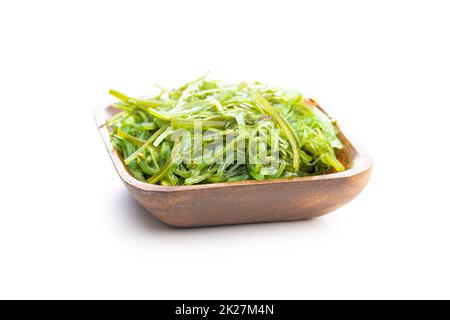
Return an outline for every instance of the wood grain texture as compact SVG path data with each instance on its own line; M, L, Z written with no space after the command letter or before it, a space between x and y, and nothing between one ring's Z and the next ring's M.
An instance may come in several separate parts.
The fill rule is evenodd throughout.
M95 111L94 117L104 142L118 174L134 198L149 212L164 223L176 227L191 227L294 220L310 219L324 215L346 204L354 198L362 191L369 181L372 167L372 161L369 155L358 145L347 138L342 132L338 136L344 144L344 148L338 156L348 170L343 172L311 177L257 181L248 181L187 186L181 186L171 187L147 184L134 179L129 173L123 163L121 157L113 148L110 142L108 129L100 126L117 111L109 106L102 106Z

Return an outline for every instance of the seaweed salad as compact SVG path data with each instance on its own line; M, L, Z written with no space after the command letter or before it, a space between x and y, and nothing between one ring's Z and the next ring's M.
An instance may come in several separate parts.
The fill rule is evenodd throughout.
M124 163L134 178L147 183L171 186L267 179L303 177L344 171L345 168L336 155L343 145L337 136L338 132L334 121L321 111L316 101L298 92L270 86L258 82L231 84L202 77L174 89L159 88L158 94L143 98L134 98L114 90L109 92L120 101L112 105L120 111L104 124L110 129L112 146L122 155Z

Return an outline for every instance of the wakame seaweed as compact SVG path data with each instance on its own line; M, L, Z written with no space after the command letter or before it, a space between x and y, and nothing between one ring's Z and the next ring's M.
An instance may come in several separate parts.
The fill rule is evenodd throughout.
M252 83L227 84L202 77L173 90L162 88L158 95L145 98L133 98L114 90L109 93L120 100L113 106L121 111L104 123L111 129L111 141L114 147L123 157L125 165L136 179L153 184L172 186L251 180L302 177L343 171L345 166L337 159L336 152L343 147L333 120L321 111L314 99L308 98L297 92L268 86L258 82Z

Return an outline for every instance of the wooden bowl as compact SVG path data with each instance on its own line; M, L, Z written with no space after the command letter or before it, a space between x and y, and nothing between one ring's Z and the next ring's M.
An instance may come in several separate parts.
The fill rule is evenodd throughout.
M95 111L94 117L111 159L119 176L134 198L155 217L166 224L176 227L191 227L220 225L310 219L324 215L346 204L358 195L364 188L369 181L372 165L371 157L359 146L350 140L341 132L339 136L345 147L338 156L347 168L344 172L309 177L260 181L248 181L187 186L178 186L172 187L148 184L137 180L130 175L122 161L122 157L113 148L110 142L108 129L100 126L118 111L110 106L102 106Z

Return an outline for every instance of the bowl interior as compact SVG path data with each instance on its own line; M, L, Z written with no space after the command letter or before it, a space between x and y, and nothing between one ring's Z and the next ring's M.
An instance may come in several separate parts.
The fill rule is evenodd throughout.
M337 156L346 169L344 172L336 173L332 172L324 175L301 178L296 178L293 180L337 176L348 175L362 171L371 167L371 160L361 147L348 139L341 129L339 125L336 125L339 131L338 137L344 145L344 149L337 151ZM101 127L104 122L121 111L111 106L98 108L94 114L95 119L111 157L119 174L123 177L124 171L128 176L126 180L142 187L149 184L143 183L133 178L127 168L123 163L122 157L112 146L109 140L109 130L105 126ZM197 186L226 185L248 183L256 182L252 180L249 181L198 185ZM194 186L185 186L173 187L153 186L160 188L183 188L196 187ZM265 180L268 181L282 181L287 179L277 179L275 180ZM326 113L322 108L320 109Z

